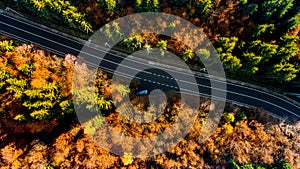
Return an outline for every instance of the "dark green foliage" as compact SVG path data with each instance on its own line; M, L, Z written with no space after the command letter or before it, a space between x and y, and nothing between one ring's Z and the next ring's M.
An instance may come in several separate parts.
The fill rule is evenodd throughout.
M6 80L11 78L11 76L9 72L5 70L0 70L0 91L5 88L7 83Z
M74 113L71 101L66 98L62 97L58 86L55 82L45 85L43 88L39 89L32 88L27 80L17 78L11 75L5 70L0 70L0 82L2 91L5 86L5 90L13 94L14 97L20 101L26 110L22 111L23 114L19 114L13 119L20 120L42 120L56 118L66 113Z
M289 10L293 7L293 4L294 0L267 0L262 3L262 8L263 16L265 20L276 18L282 18L288 11Z
M298 37L288 36L290 35L286 35L282 37L281 37L279 42L279 46L280 46L276 55L276 58L273 60L277 62L277 63L273 65L270 71L271 73L277 77L282 81L290 81L295 78L296 78L299 71L300 70L299 65L291 63L290 60L293 58L297 57L297 53L299 52L298 43Z
M227 163L227 167L225 168L232 169L240 169L239 165L238 165L231 157Z
M245 120L247 119L247 114L243 111L239 112L236 116L236 121Z
M196 3L196 13L198 13L198 15L203 16L208 16L211 12L214 6L214 4L212 0L201 0L200 2Z
M233 52L234 49L238 41L238 38L236 37L220 37L217 42L217 44L216 44L218 48L217 49L218 52L221 53L226 53Z
M179 6L185 6L190 3L193 3L195 1L193 0L168 0L168 2L170 5L171 7L172 5Z
M284 61L280 63L272 66L272 70L271 73L277 77L282 81L290 81L295 78L297 77L297 73L299 72L299 65L298 67L290 63L284 62Z
M287 22L288 24L282 26L287 27L286 31L287 30L288 31L296 27L296 24L299 23L299 18L296 17L297 13L299 13L299 8L296 8L295 5L296 2L293 0L273 0L259 1L255 1L255 3L248 3L247 0L243 0L240 4L245 7L246 11L252 16L255 21L261 23L259 24L276 23L273 21L277 20L277 22L283 20L283 22ZM295 14L294 11L298 11Z
M288 61L292 58L296 57L298 52L299 52L298 43L299 45L299 38L298 36L294 36L284 35L285 36L281 37L278 44L279 44L278 55L277 53L277 58Z
M141 35L134 35L132 36L131 36L127 38L122 41L122 45L126 47L128 49L126 50L130 50L127 52L132 52L142 49L143 46L145 42L143 41L145 41Z
M243 61L242 62L244 63L244 67L243 67L245 71L245 73L247 76L251 76L258 72L259 71L259 67L258 67L262 59L262 57L260 56L256 56L256 54L254 53L243 53L242 56Z
M135 5L135 11L138 12L159 12L160 10L160 0L136 0Z
M256 74L267 76L277 77L277 82L283 82L290 81L296 78L299 72L299 64L291 62L297 58L299 50L298 45L299 38L296 36L284 35L275 43L268 43L264 41L260 40L248 41L246 42L240 41L235 37L220 37L216 44L216 48L219 54L221 60L227 69L227 72L242 74L245 77L254 78ZM257 38L263 35L265 36L265 32L269 29L273 30L273 24L269 25L259 25L254 36L257 36Z
M257 55L262 57L261 62L262 64L268 62L270 58L274 57L277 53L278 45L274 44L270 44L262 41L260 40L257 40L250 42L248 50L251 51L252 51Z
M77 89L72 91L75 97L74 101L76 105L79 105L88 110L92 112L96 113L100 110L108 110L113 108L113 102L105 97L101 95L97 94L96 95L92 89Z
M294 16L287 20L285 26L286 24L287 30L285 31L289 31L296 28L300 23L300 7L299 7L297 12Z
M220 54L220 56L221 60L225 66L227 71L233 73L239 69L240 69L242 65L240 59L238 57L234 56L230 53L224 53Z
M72 28L78 29L82 31L89 32L87 33L92 32L92 27L87 21L84 14L80 13L78 9L74 6L72 5L70 1L54 0L23 0L17 1L15 0L17 6L21 8L24 8L34 13L38 14L42 18L48 20L53 20L57 19L57 20L65 22L69 26Z
M255 38L260 38L264 37L269 36L272 34L275 29L275 28L274 24L261 24L263 25L258 25L254 27L254 31L252 36Z
M245 164L241 166L241 169L254 169L253 165L249 163L247 164Z
M227 163L227 164L226 168L229 169L292 169L292 168L287 162L282 160L280 161L275 160L275 163L270 165L258 164L254 165L256 164L246 163L248 164L239 164L236 162L231 158L230 158Z
M273 164L272 169L292 169L292 165L291 167L286 161L280 160L281 161L276 161L274 165Z
M103 8L107 10L115 10L117 6L117 1L115 0L97 0L101 8Z
M251 15L255 14L258 10L259 7L258 4L252 3L250 4L248 4L247 7L247 12Z
M86 2L90 12L85 11L93 21L93 24L98 26L106 22L106 19L111 20L128 9L125 8L134 6L135 12L156 12L166 10L161 8L163 3L167 10L174 14L181 14L195 22L197 26L204 26L207 33L212 34L211 37L217 37L226 32L229 37L221 37L216 43L216 47L226 70L229 75L236 76L243 78L259 80L260 77L278 77L278 81L288 81L296 77L299 67L297 64L299 56L297 56L298 48L295 44L300 43L296 41L287 44L284 39L285 34L295 33L300 22L300 12L299 1L293 0L266 0L262 1L254 0L243 0L237 1L240 5L236 8L230 9L231 1L193 0L134 0L129 2L113 0L97 0L101 9L99 13L97 10L98 5L90 4L92 2L86 0L82 1L77 0L73 1L49 0L15 0L15 4L19 7L38 14L40 18L45 19L59 23L65 22L71 27L86 30L90 27L84 23L87 23L84 15L82 15L76 5L82 6ZM150 41L145 39L146 36L135 35L126 39L120 43L130 53L145 48L149 54L152 48L158 47L164 50L169 49L177 49L173 48L172 43L168 44L163 43L165 39L164 40L158 39ZM195 55L187 49L182 49L178 48L177 54L180 54L184 60L194 61L202 65L200 58L208 59L210 51L197 51ZM108 26L106 25L103 29L109 43L117 37L123 37L118 25L111 24ZM228 30L216 30L208 25L213 23L214 17L219 18L229 23ZM172 32L178 27L175 22L168 25L168 29ZM230 11L230 18L223 18L221 10ZM235 27L233 20L238 20L246 26ZM230 37L230 28L234 28L234 37ZM211 21L207 20L210 13L215 13ZM244 32L248 34L240 34L237 32ZM91 17L95 14L95 18Z
M255 166L255 169L268 169L263 165L258 164L258 165Z
M277 31L278 35L281 36L286 33L296 28L300 21L300 10L299 3L294 0L274 0L256 1L252 1L248 3L247 0L244 0L239 3L251 17L252 20L258 25L255 29L253 37L258 38L262 37L260 35L261 29L264 33L266 30L266 36L270 35L270 33ZM271 25L274 23L275 27ZM278 36L275 38L279 38Z
M237 57L233 55L233 52L236 47L238 43L238 38L234 37L226 38L228 37L220 37L217 43L217 50L219 54L221 60L225 66L228 72L233 73L239 69L240 69L242 65L240 59Z
M243 5L246 5L248 2L248 0L240 0L240 2L239 3Z

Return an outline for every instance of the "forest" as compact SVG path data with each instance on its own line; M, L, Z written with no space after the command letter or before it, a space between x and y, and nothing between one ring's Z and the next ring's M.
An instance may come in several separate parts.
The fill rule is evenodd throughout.
M22 13L32 16L38 15L38 19L45 23L53 23L59 25L63 25L67 28L66 32L75 31L75 35L88 37L94 32L109 22L126 15L142 12L162 12L175 15L183 18L191 22L200 28L208 37L213 43L219 54L219 56L225 67L227 76L260 84L264 82L270 86L275 86L280 89L288 82L292 80L296 80L299 75L299 33L300 11L299 2L294 0L269 0L265 1L247 0L185 0L181 1L173 0L132 0L128 1L106 0L78 0L74 1L46 0L39 1L35 0L16 0L11 2L2 2L3 5L15 7ZM199 55L210 55L205 51L199 51L195 54L185 45L178 47L180 43L173 39L156 35L150 36L144 35L136 35L127 39L128 44L123 45L129 47L131 42L140 48L150 49L156 47L169 50L180 56L189 64L202 66L199 60ZM108 34L118 33L116 28L108 28ZM176 28L176 24L168 25L172 28ZM138 50L133 47L130 51ZM150 41L149 45L146 41Z
M0 41L0 164L1 168L35 168L39 169L70 168L218 168L251 169L285 169L300 168L300 123L290 124L276 118L259 108L247 108L226 102L225 112L216 130L205 142L199 144L197 140L210 108L210 99L200 97L201 103L196 120L192 130L180 143L165 153L146 158L135 158L129 150L122 157L98 147L88 134L104 135L106 131L101 128L103 121L108 122L115 130L132 137L144 137L154 135L171 126L180 109L179 100L176 95L171 97L165 110L160 118L148 124L136 124L122 118L119 112L113 107L116 103L111 100L112 91L117 91L120 102L123 94L130 94L130 90L121 85L112 85L111 74L98 70L96 81L88 82L83 80L78 83L93 83L97 87L96 98L89 98L84 90L72 91L72 81L75 66L80 69L79 78L86 79L90 75L87 66L80 61L80 57L71 55L59 56L30 44L21 42L2 35ZM300 2L295 0L189 0L24 0L0 1L0 7L9 6L33 20L49 26L58 25L58 29L75 36L87 38L94 32L110 21L126 15L142 12L163 12L181 17L191 22L204 32L214 45L225 68L228 77L274 88L281 89L289 82L299 80L300 68L299 36L300 26ZM143 49L159 48L170 51L178 55L191 67L200 68L204 66L198 57L210 57L209 50L201 50L194 52L183 43L165 36L150 34L139 34L127 38L118 44L117 48L129 53ZM105 118L96 115L85 121L84 126L80 125L75 113L72 96L75 92L79 93L78 104L92 111L102 110ZM132 98L132 104L151 115L154 110L146 101L146 96ZM117 24L112 27L105 27L108 37L120 33ZM122 148L119 142L111 142L110 148ZM167 25L170 29L176 29L176 23ZM97 107L92 107L93 103L97 103ZM182 110L188 112L189 108Z
M122 118L120 114L112 105L111 96L112 90L116 90L120 95L128 93L127 89L121 86L112 86L109 74L99 71L95 83L98 90L96 99L86 96L87 91L83 90L79 91L81 97L77 98L78 102L85 100L82 105L94 111L95 107L90 106L95 101L104 114L105 119L101 116L96 115L90 119L86 119L84 127L80 124L75 115L71 94L72 74L75 64L81 69L80 79L84 79L90 75L86 65L76 61L77 57L68 55L63 58L29 44L25 44L2 37L0 64L0 77L1 119L0 132L1 136L0 153L0 167L5 168L78 168L185 168L266 168L299 168L299 155L300 151L299 142L299 122L293 125L284 122L270 115L262 109L246 108L227 103L223 118L211 137L202 143L197 142L201 129L210 109L210 100L202 97L197 119L190 133L176 146L165 153L144 159L135 158L129 151L122 156L117 156L99 147L88 135L96 133L102 136L106 131L101 128L103 121L109 122L116 130L132 137L144 137L159 133L172 125L180 107L176 95L168 101L168 105L161 116L156 120L148 124L131 123L127 120ZM147 112L150 116L154 110L145 101L145 97L137 97L132 100L132 104ZM119 142L113 142L110 146L119 146ZM84 80L78 83L89 83ZM188 107L182 111L189 111Z

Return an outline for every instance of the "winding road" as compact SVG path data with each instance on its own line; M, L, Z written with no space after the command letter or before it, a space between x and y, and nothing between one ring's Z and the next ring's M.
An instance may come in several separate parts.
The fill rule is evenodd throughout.
M300 106L286 99L278 94L252 87L236 83L228 82L224 83L224 81L215 79L211 79L209 77L202 75L196 73L192 75L176 71L174 73L181 77L194 76L197 84L191 82L185 81L186 91L189 94L206 96L210 97L211 91L211 80L212 80L217 84L226 85L227 89L226 101L232 102L239 105L250 107L262 108L267 111L280 118L285 119L288 121L300 120ZM69 54L78 55L86 42L86 41L71 37L58 32L41 25L30 22L23 18L16 17L2 12L0 15L0 33L25 42L29 42L35 44L40 47L62 56ZM151 71L142 71L137 78L142 81L146 81L150 84L162 86L175 90L179 90L174 78L166 74L164 75L155 72L155 70ZM104 62L100 65L95 65L109 72L115 71L117 65L122 61L123 57L118 54L112 53L108 53L110 60ZM143 62L133 59L127 59L133 67L129 67L128 69L136 69L143 70ZM193 93L188 91L189 85L197 85L200 93ZM90 48L91 53L104 52L101 48Z

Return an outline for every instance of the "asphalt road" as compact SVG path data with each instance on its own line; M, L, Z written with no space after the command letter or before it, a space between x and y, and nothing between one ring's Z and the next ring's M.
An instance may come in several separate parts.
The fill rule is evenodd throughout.
M3 13L0 16L0 33L26 42L30 42L45 49L62 56L65 54L69 54L78 55L84 44L83 41L79 41L60 34L37 24L33 24L22 19L12 17ZM297 105L287 100L282 97L263 90L229 82L227 82L227 93L226 100L233 103L244 106L262 108L271 113L283 118L289 121L290 120L300 119L300 107ZM176 81L177 79L167 74L156 72L159 71L155 69L149 70L144 70L146 63L141 62L134 59L128 59L131 67L127 67L127 72L133 71L142 70L135 78L145 82L150 88L154 86L161 86L165 89L175 90L179 91ZM176 77L185 77L182 79L178 79L184 81L184 89L186 89L187 93L194 95L210 96L211 92L211 80L218 84L222 85L223 81L222 80L210 79L208 77L194 74L190 75L184 74L182 72L174 71ZM113 54L109 54L109 60L103 62L99 65L92 65L95 66L100 66L104 71L113 72L117 67L122 60L121 56L111 53ZM192 93L187 89L192 88L197 85L200 93ZM91 48L90 47L91 53L103 52L101 49ZM197 84L189 83L190 76L195 77Z

